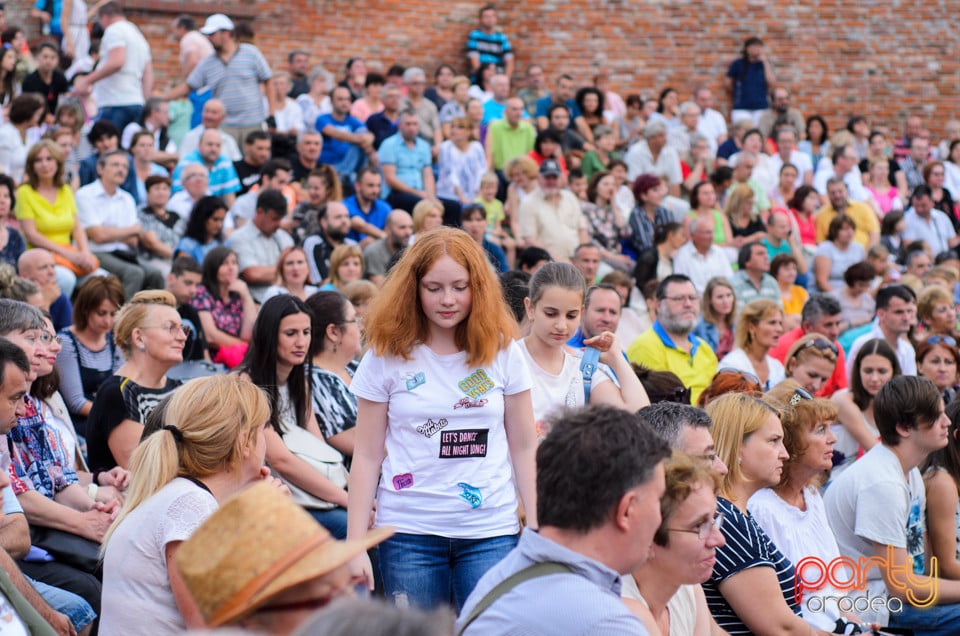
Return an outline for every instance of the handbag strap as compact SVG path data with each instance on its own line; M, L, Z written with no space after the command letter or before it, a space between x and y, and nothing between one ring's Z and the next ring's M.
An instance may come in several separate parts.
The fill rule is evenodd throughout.
M580 369L583 380L584 396L584 405L589 404L592 384L592 377L597 368L601 351L593 347L587 347L583 349L583 354L580 365Z
M553 574L574 573L568 565L557 562L540 562L518 571L498 584L480 600L470 613L462 626L457 632L457 636L461 636L472 623L495 602L508 592L522 583L533 579Z

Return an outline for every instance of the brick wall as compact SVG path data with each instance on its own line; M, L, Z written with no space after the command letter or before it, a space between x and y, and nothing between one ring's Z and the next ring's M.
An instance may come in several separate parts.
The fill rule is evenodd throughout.
M907 113L922 112L927 126L939 135L944 121L960 116L960 31L956 27L953 3L945 1L891 0L805 0L798 2L759 0L530 0L499 3L500 21L516 48L519 71L532 62L544 64L551 82L555 72L563 68L585 83L599 64L614 69L614 83L621 93L636 92L653 95L667 85L677 88L684 100L695 85L706 82L723 101L722 77L745 37L757 34L766 41L779 81L793 90L795 104L805 114L823 114L833 131L853 113L866 113L872 122L885 123L900 131ZM463 68L463 45L482 3L447 0L343 0L238 0L233 3L209 2L213 12L225 8L246 15L259 13L253 23L258 45L272 64L283 64L287 50L303 46L339 77L347 58L358 55L385 69L394 62L422 65L430 74L441 60ZM205 0L128 0L128 14L139 24L153 45L160 85L175 73L176 48L169 21L183 6L202 14ZM8 22L27 23L8 2Z

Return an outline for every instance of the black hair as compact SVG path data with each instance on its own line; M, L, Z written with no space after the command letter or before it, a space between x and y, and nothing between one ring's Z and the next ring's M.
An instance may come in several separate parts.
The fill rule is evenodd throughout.
M538 263L542 261L552 262L552 257L545 249L535 246L531 246L520 251L517 256L517 265L518 269L531 269Z
M22 371L25 375L29 375L30 371L30 363L25 353L20 347L4 337L0 337L0 386L5 382L6 368L8 364L12 364Z
M902 372L896 352L886 340L879 338L868 340L858 352L851 369L850 380L850 392L854 402L861 411L867 408L873 398L866 390L863 385L860 371L864 359L870 355L878 355L885 358L890 362L893 376L899 376Z
M260 171L261 181L264 177L275 178L278 171L282 171L291 172L292 168L289 160L282 158L277 158L273 159L270 159L263 164Z
M548 128L538 132L535 139L534 148L536 152L542 155L541 148L544 141L551 141L558 145L562 145L562 137L561 132L555 129Z
M829 129L825 120L822 116L816 114L808 116L805 123L805 135L808 141L810 138L810 124L815 121L821 125L823 133L820 143L826 142L829 138Z
M763 244L759 241L752 241L741 246L738 253L737 261L738 267L741 271L745 269L752 256L753 247L758 246L763 247Z
M183 236L192 238L202 245L206 244L208 240L206 233L206 221L218 210L226 210L229 208L221 198L214 196L203 196L194 205L190 214ZM222 233L214 238L217 240L222 240Z
M831 295L823 293L817 293L810 296L803 306L801 313L801 321L807 323L812 324L820 322L824 317L838 315L842 313L842 308L837 298Z
M686 404L681 404L674 402L664 401L641 408L637 414L642 422L648 426L669 445L673 450L682 451L678 445L681 432L685 426L708 429L712 427L712 418L702 409Z
M94 145L103 138L113 136L119 139L120 133L117 127L110 120L100 119L95 122L90 129L87 136L89 142Z
M901 426L907 429L929 428L939 419L942 402L942 395L932 381L923 377L897 375L881 387L874 399L873 408L876 426L883 443L888 446L897 446L902 439L896 427Z
M186 273L202 274L203 272L202 266L191 256L186 254L181 254L173 260L170 273L177 277L179 277Z
M592 405L580 410L568 411L552 419L551 430L537 450L536 463L537 514L540 525L584 533L601 526L607 521L626 493L651 479L658 464L670 455L668 444L642 423L636 414L605 405Z
M327 329L331 324L342 328L346 318L346 306L350 302L344 295L337 291L318 291L307 298L305 305L311 310L311 349L310 354L311 358L324 350L324 339Z
M371 72L366 75L364 84L365 88L369 88L372 85L378 85L382 86L386 84L386 80L382 74L375 72Z
M267 188L261 191L257 196L256 207L258 211L273 213L285 216L287 212L287 201L280 190Z
M912 289L905 285L896 284L883 287L876 293L876 310L884 310L888 308L893 298L898 298L907 303L916 303L916 296Z
M659 301L666 299L666 290L669 285L674 284L693 284L690 278L683 274L671 274L666 277L657 284L655 294L655 298Z
M35 93L25 93L16 97L10 102L9 109L8 119L11 124L19 124L27 122L36 114L38 110L45 110L46 106L46 101L39 95Z
M590 86L579 89L575 95L575 102L583 115L587 115L584 106L585 97L589 94L597 95L598 100L598 104L596 112L600 114L602 120L602 114L604 109L605 101L603 94L597 88Z
M529 286L532 276L527 272L519 270L510 270L499 274L502 293L518 324L522 323L526 314L524 299L529 295Z
M201 283L204 287L213 297L221 297L220 284L218 280L218 271L227 258L231 255L235 256L235 252L228 246L220 245L210 250L205 256L202 265L202 272Z
M260 387L268 396L271 406L270 424L276 433L282 436L283 432L279 417L281 409L277 375L277 353L280 323L285 317L303 313L313 322L313 312L302 300L290 294L280 294L269 299L261 305L254 325L249 347L238 371L247 374L253 383ZM312 392L311 374L307 368L312 366L312 362L307 361L293 367L286 381L290 401L295 412L297 426L305 429Z
M270 135L266 131L260 130L255 130L248 133L244 138L244 145L252 145L255 141L262 140L270 140Z

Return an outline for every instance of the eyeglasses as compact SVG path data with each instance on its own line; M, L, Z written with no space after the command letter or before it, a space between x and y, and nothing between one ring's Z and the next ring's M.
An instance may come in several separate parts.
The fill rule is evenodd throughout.
M700 299L698 295L686 295L682 296L665 296L664 298L673 302L682 303L685 301L694 304L698 303Z
M824 338L816 338L806 342L798 351L802 351L808 348L813 347L820 351L831 351L835 356L838 354L838 350L836 346L828 340Z
M145 329L160 329L168 332L171 336L175 337L180 334L187 338L189 338L193 330L188 325L175 323L172 322L166 325L146 326L140 328Z
M690 404L691 388L683 386L676 386L673 390L663 391L649 391L648 396L652 402L672 402L684 404Z
M926 343L932 345L944 343L952 347L956 346L957 342L953 337L947 336L938 335L934 335L927 338Z
M41 343L47 345L55 341L58 344L62 344L62 338L59 336L52 335L49 333L43 332L45 333L41 333L40 338L39 337Z
M791 397L789 401L789 406L793 407L797 405L801 400L814 400L813 396L807 391L801 387L794 388L794 393Z
M725 517L723 512L718 511L713 519L705 521L694 528L690 529L676 528L665 528L669 532L679 532L696 534L701 541L706 540L714 529L720 531L722 527Z
M718 370L715 379L717 376L730 374L739 376L746 381L756 384L762 387L764 385L754 373L732 368L723 368Z

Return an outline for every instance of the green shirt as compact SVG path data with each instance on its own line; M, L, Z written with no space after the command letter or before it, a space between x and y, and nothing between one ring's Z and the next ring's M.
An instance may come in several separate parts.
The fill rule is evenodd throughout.
M536 132L530 123L521 120L515 128L511 128L506 118L493 121L487 128L488 141L493 144L492 162L495 169L502 170L508 161L515 157L526 154L533 149L536 136Z

